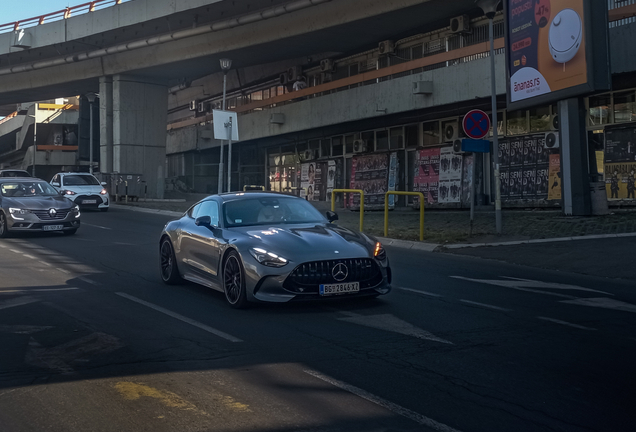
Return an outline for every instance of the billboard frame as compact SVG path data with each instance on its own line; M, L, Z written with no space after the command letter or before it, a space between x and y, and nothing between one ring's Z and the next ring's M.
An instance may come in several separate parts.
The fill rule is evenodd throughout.
M609 52L609 31L608 8L606 2L597 0L583 0L584 14L584 28L587 81L586 83L527 98L516 102L511 102L511 43L509 21L509 3L514 0L503 0L505 49L506 88L507 110L511 111L530 108L540 105L548 105L566 99L583 96L596 92L611 90L611 74ZM532 2L534 7L536 0L527 0Z

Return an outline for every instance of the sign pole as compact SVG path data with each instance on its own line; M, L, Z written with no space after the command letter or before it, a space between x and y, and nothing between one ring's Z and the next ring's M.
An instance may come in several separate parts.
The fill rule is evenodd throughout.
M228 148L228 158L227 187L227 191L231 193L231 179L232 157L232 119L230 116L228 123L225 124L226 128L228 128L228 141L229 139Z
M490 50L491 72L491 97L492 115L493 145L495 192L495 208L496 230L497 234L502 234L501 189L500 168L499 159L498 127L496 89L495 70L494 35L493 24L494 14L489 14L489 28Z

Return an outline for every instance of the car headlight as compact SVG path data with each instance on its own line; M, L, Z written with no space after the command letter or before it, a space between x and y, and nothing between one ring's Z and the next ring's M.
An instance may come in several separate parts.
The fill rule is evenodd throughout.
M17 208L10 208L9 210L11 215L13 219L20 220L24 220L24 217L20 217L20 216L24 216L30 213L30 210Z
M70 190L66 190L62 193L65 195L76 195L76 192Z
M75 205L72 209L72 211L76 213L75 216L75 218L79 218L80 216L80 209L78 205Z
M382 261L386 259L386 253L380 242L376 242L374 249L374 257L377 259Z
M249 251L254 258L260 263L266 266L273 267L281 267L286 265L289 261L284 258L260 248L251 248Z
M108 193L106 189L102 189L100 193L102 195L106 195Z

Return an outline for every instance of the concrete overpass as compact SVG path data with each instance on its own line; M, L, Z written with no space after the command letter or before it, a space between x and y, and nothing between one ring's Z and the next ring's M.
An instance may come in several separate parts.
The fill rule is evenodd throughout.
M95 92L100 94L101 172L141 172L146 176L151 193L161 197L163 190L162 179L165 160L165 138L168 88L189 83L198 78L220 72L219 58L232 57L233 67L239 69L302 57L320 58L328 53L356 52L377 46L378 41L401 34L447 25L448 17L470 10L476 15L480 13L472 0L395 0L390 2L362 0L263 0L245 1L195 0L175 2L171 0L134 0L114 6L58 21L23 29L18 44L15 31L0 34L0 105Z

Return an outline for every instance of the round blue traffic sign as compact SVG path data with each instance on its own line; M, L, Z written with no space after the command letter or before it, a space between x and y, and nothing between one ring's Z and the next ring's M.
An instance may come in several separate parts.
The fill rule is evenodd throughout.
M463 123L463 128L465 133L469 138L476 139L480 139L484 137L489 133L491 125L490 118L484 111L478 110L471 110L464 116Z

